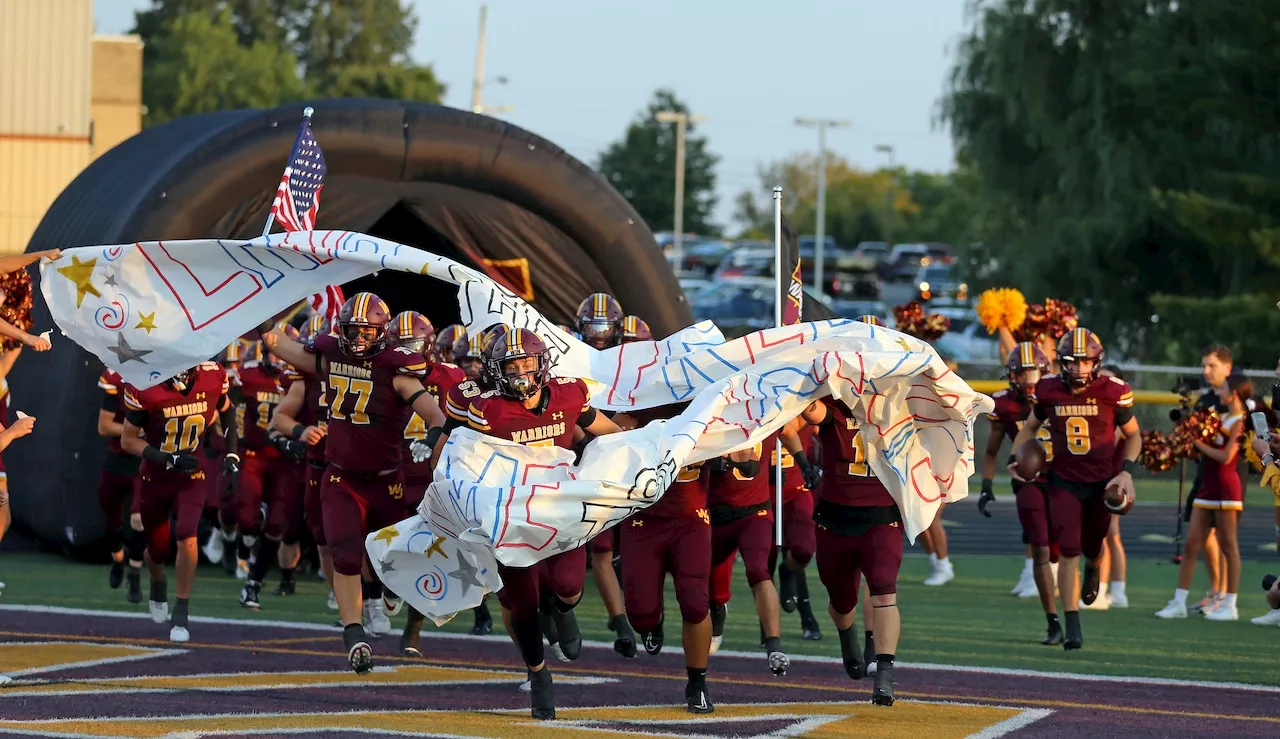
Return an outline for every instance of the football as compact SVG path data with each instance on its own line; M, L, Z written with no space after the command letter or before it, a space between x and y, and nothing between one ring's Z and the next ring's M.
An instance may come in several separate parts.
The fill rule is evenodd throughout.
M1135 499L1133 495L1122 492L1118 486L1109 486L1104 493L1104 503L1109 510L1115 515L1124 515L1130 511L1134 505Z
M1015 467L1021 479L1029 481L1034 479L1043 472L1046 462L1046 454L1041 443L1034 439L1030 439L1022 444L1016 452L1015 460Z

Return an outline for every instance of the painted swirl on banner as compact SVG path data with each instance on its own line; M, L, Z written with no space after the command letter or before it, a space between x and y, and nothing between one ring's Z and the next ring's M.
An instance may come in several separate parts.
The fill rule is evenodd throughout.
M126 297L122 295L117 295L107 304L97 309L94 315L94 319L98 326L111 331L118 331L122 329L127 319L129 311L129 303Z

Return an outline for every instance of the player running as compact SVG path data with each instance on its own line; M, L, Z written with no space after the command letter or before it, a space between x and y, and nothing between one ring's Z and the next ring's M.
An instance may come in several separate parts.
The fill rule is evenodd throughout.
M109 586L116 590L128 576L127 600L131 603L141 603L140 572L143 562L144 541L142 536L140 516L136 518L131 514L136 488L140 458L124 450L121 444L126 408L122 391L123 379L111 369L104 369L97 385L103 392L97 427L100 436L107 438L107 451L100 474L98 494L100 507L103 511L107 541L112 553L112 563L109 574ZM216 530L210 536L217 536Z

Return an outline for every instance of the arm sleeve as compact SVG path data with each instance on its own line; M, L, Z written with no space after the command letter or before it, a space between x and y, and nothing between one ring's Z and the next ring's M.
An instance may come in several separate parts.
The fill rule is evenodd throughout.
M589 407L584 408L577 420L577 426L581 428L585 429L592 425L596 419L597 415L597 410L588 406Z
M1127 407L1121 406L1116 408L1115 413L1115 424L1118 426L1123 426L1129 422L1134 416L1132 407Z
M452 416L447 416L443 428L443 433L447 435L460 428L466 428L470 426L466 421L458 419Z
M145 427L149 418L148 412L144 410L130 410L126 416L126 420L132 425L140 429Z
M100 409L114 414L119 406L119 399L118 395L112 392L103 392Z

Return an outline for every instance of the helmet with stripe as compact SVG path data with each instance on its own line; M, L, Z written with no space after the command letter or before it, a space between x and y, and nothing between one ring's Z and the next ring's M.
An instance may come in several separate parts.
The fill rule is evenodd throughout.
M1006 376L1012 389L1026 400L1034 399L1034 390L1040 378L1050 372L1050 360L1035 342L1021 342L1016 345L1007 358L1006 367Z
M179 372L172 376L165 382L170 388L182 393L186 393L190 389L194 382L196 374L196 368L192 367Z
M647 323L638 317L633 315L628 315L622 320L621 335L621 343L627 343L637 341L650 341L654 339Z
M402 347L424 355L432 349L436 331L428 318L416 311L404 311L394 317L392 324L392 346Z
M493 387L504 396L521 402L535 397L550 379L551 359L547 345L533 332L527 329L511 329L496 338L484 348L483 370Z
M624 313L618 301L608 293L598 292L589 296L580 303L575 318L575 326L579 335L583 341L598 349L604 349L619 344Z
M266 370L270 374L274 374L283 370L285 362L275 355L268 351L262 341L254 341L244 351L242 362L243 368L248 369L256 367ZM283 331L283 326L278 327ZM293 334L297 334L296 328Z
M316 336L324 335L331 332L331 328L329 320L321 314L315 314L310 317L302 326L298 331L298 335L297 342L305 344L310 344Z
M453 324L446 327L436 335L434 346L435 357L437 361L449 364L454 363L453 348L459 339L465 339L467 335L466 327L460 324Z
M341 308L337 321L337 336L339 347L348 357L363 358L374 356L386 348L390 340L391 313L388 306L381 298L370 292L360 292L348 299Z
M865 323L881 327L887 327L885 321L879 316L872 314L866 314L858 317L854 320Z
M230 343L223 351L219 353L215 359L218 363L225 366L239 364L242 360L243 353L246 343L241 339L237 338Z
M1095 333L1085 328L1075 328L1061 337L1057 345L1058 360L1062 375L1069 385L1076 388L1086 387L1094 382L1100 375L1101 368L1105 358L1105 352L1102 342Z
M484 351L486 339L490 337L490 332L479 336L468 338L464 337L455 342L452 353L455 364L462 370L469 380L476 380L480 375L483 369Z

